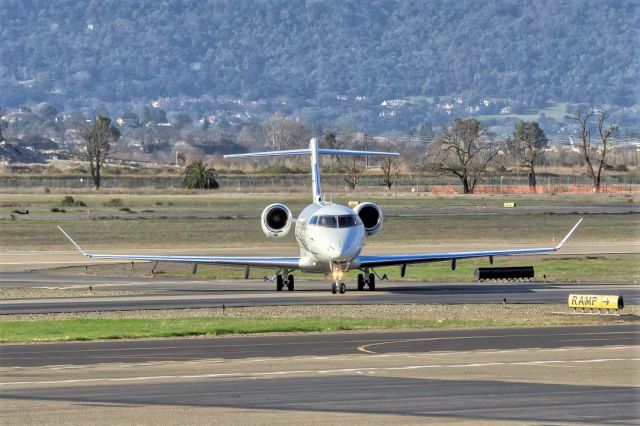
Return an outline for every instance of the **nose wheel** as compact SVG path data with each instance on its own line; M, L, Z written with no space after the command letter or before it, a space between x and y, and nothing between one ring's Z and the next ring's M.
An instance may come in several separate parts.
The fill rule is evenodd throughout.
M346 291L346 287L345 283L341 282L333 282L331 286L331 290L332 294L336 294L339 292L340 294L344 294Z

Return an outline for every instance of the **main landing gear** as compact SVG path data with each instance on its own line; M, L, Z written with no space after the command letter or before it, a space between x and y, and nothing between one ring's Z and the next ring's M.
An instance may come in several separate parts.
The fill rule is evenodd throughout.
M363 291L366 285L368 287L370 291L375 291L375 278L376 280L375 274L371 273L368 274L368 279L365 279L365 275L363 274L358 274L357 283L358 292L359 291Z
M294 289L294 276L288 274L286 275L286 279L280 274L279 273L276 277L276 287L277 291L282 291L285 285L286 285L288 291L293 291Z

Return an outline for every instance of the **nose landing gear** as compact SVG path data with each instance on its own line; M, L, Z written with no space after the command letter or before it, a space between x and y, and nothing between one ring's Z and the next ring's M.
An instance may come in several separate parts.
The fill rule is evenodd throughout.
M331 290L332 294L335 294L339 292L340 294L344 294L346 291L346 286L344 282L333 282L331 286Z

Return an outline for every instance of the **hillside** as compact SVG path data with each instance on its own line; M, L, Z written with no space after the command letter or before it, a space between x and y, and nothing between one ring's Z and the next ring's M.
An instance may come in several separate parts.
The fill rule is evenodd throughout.
M358 99L375 105L388 98L460 96L475 103L486 97L515 100L527 106L544 107L548 101L630 106L639 100L637 34L640 23L639 2L634 0L437 1L293 1L279 0L251 1L225 0L192 2L143 0L134 4L125 0L76 1L54 0L4 0L0 15L0 105L9 106L48 101L61 110L105 107L120 110L161 98L183 98L185 107L195 112L209 108L192 99L226 97L246 100L269 99L266 109L323 110L328 117L337 99Z

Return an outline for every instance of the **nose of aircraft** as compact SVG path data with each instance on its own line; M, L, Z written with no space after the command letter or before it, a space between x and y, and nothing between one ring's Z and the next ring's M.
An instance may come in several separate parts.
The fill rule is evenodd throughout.
M359 253L361 248L360 245L360 238L356 231L357 230L344 230L335 243L328 248L329 252L329 256L332 261L339 262L354 259Z

